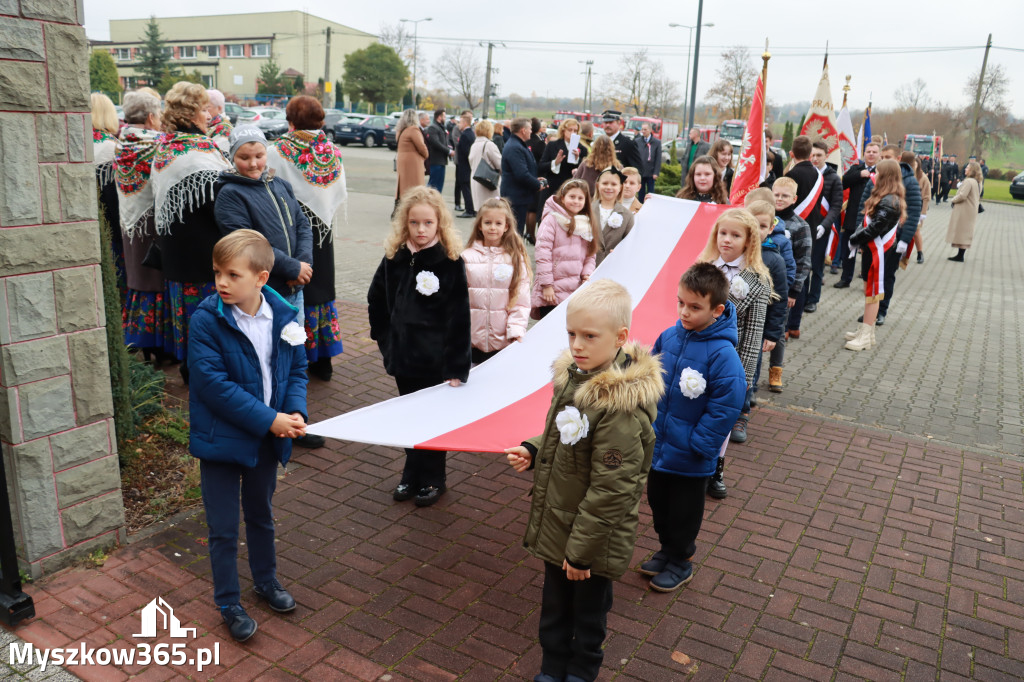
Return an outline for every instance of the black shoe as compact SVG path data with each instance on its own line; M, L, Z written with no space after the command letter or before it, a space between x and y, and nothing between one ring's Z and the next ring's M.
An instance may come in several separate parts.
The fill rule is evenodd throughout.
M413 498L414 493L412 484L404 483L400 483L394 490L392 496L394 500L399 502L406 501Z
M251 638L256 632L258 627L256 621L249 616L241 605L235 605L227 606L220 609L222 617L228 628L231 636L235 641L244 642Z
M864 320L864 316L862 315L860 316L859 316L857 321L862 324Z
M692 563L687 561L682 564L668 563L664 571L655 576L650 582L651 589L661 592L670 592L675 590L687 583L692 579L693 575Z
M418 507L425 507L433 505L441 496L446 490L446 486L442 484L440 487L434 486L427 486L420 489L415 498L415 505Z
M292 611L296 608L296 603L294 599L280 584L275 578L273 581L261 586L258 585L254 586L254 592L266 602L272 610L281 613L286 613Z
M804 306L803 312L806 313L812 313L816 312L816 304L814 303L809 303Z
M838 267L830 267L829 274L832 275L838 275L840 271Z
M883 326L886 318L886 313L878 313L876 319L875 326Z
M306 434L306 435L293 439L293 444L303 448L312 449L323 447L327 440L322 436L310 434Z
M456 216L459 218L475 218L477 214L476 213L475 211L466 211Z
M832 286L838 289L848 288L851 286L851 282L841 279Z
M654 554L652 558L639 566L637 570L640 574L653 577L664 571L668 563L669 557L663 551L659 551Z
M956 255L958 256L949 257L947 260L954 262L964 262L964 258L962 256Z
M330 381L333 375L333 366L329 357L324 358L320 358L308 365L308 373L313 376L323 381Z
M917 256L917 263L921 265L924 261L924 257L923 253L919 249Z
M455 205L454 208L455 211L463 211L463 207L459 205Z
M715 473L709 481L706 494L714 499L725 499L728 493L724 481L724 457L719 457L716 467ZM745 439L745 424L744 426L744 441Z

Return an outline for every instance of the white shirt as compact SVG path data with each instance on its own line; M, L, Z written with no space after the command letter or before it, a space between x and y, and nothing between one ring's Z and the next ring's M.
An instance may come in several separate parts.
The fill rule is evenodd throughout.
M740 257L731 262L725 262L720 256L712 263L721 270L726 276L730 283L746 267L745 256L741 255Z
M269 407L272 393L272 383L271 360L273 348L273 312L265 297L261 296L261 304L255 316L249 315L236 306L231 306L233 316L239 328L251 342L255 350L259 363L261 373L263 389L263 402Z
M605 209L607 208L599 205L601 224L602 228L606 226L611 215L614 211L614 207Z

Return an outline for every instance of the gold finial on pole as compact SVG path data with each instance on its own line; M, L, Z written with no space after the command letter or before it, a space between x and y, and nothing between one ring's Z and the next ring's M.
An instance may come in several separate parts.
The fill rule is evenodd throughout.
M850 89L850 81L852 76L848 74L845 77L845 84L842 89L844 94L843 95L843 107L847 107L847 96Z

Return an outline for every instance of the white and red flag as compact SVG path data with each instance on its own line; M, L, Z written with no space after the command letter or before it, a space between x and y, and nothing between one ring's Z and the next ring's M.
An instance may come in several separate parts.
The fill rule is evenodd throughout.
M809 136L813 141L819 139L824 141L828 146L826 161L833 164L838 168L841 162L839 135L831 94L828 67L826 58L819 84L810 108L801 129L800 134Z
M759 186L767 176L764 130L764 107L765 91L763 79L759 76L757 82L743 139L739 160L730 195L730 204L742 206L746 195Z
M857 145L857 139L854 132L848 107L844 105L840 111L836 121L837 125L840 156L841 161L838 166L840 177L859 161L860 156Z
M456 388L443 384L354 411L309 426L307 432L327 437L389 446L476 452L500 452L542 432L552 393L550 365L568 345L565 329L565 301L530 329L521 343L514 343L471 371L468 382ZM703 250L716 217L727 208L650 194L630 233L595 271L590 280L613 279L628 289L634 303L630 338L651 345L662 331L676 323L678 280Z

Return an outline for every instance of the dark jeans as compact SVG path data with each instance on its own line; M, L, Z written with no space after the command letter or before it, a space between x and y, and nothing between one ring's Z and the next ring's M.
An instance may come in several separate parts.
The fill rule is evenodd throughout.
M422 488L430 486L443 487L446 482L446 451L427 450L406 448L406 459L400 483L411 485L412 489L417 491ZM400 395L406 395L441 383L443 379L439 377L400 377L396 376L395 379Z
M793 307L789 309L789 313L787 327L788 330L799 330L804 306L807 300L809 285L809 281L811 277L811 273L809 273L800 292L795 298L795 303Z
M951 184L943 181L940 185L940 189L937 201L941 202L944 201L948 201L948 195L951 188Z
M459 196L460 192L464 202L461 204L467 212L474 212L474 205L471 190L471 185L469 180L464 182L458 182L456 185L456 204L459 205Z
M899 268L899 261L901 256L897 253L895 247L889 249L884 256L884 271L883 284L885 295L884 299L879 302L879 308L878 313L882 315L886 315L892 300L894 293L895 276Z
M648 499L652 512L654 527L662 550L673 563L681 565L690 560L696 551L695 542L702 524L705 501L705 492L710 477L690 477L671 474L651 469L648 476L647 489Z
M531 202L528 201L523 203L511 204L511 208L515 218L517 229L521 236L525 236L527 227L527 216L531 207Z
M806 293L807 292L805 304L816 304L820 301L821 291L823 283L824 269L824 261L827 254L828 236L828 230L822 239L815 238L812 248L811 271L808 276Z
M438 191L439 193L443 191L443 187L445 179L446 165L433 164L429 166L429 175L427 184Z
M854 255L852 258L848 257L852 251L857 251L857 247L852 246L849 242L849 237L853 232L841 231L841 239L840 250L842 254L842 267L841 280L850 283L852 282L856 268L857 255Z
M565 679L568 674L588 681L597 679L604 656L602 645L606 637L607 615L612 606L613 598L612 580L593 574L588 580L570 581L561 567L546 562L539 627L539 638L542 649L541 671L559 680Z
M651 177L642 177L640 188L638 194L638 198L640 202L643 202L648 194L653 194L655 190L655 178Z
M250 468L236 464L200 461L201 489L208 528L208 542L214 588L214 600L218 607L240 603L240 594L237 558L239 528L239 498L243 510L250 570L254 583L258 585L266 584L276 578L276 556L274 542L274 522L271 499L275 489L278 460L272 446L272 436L267 435L261 441L257 466Z

